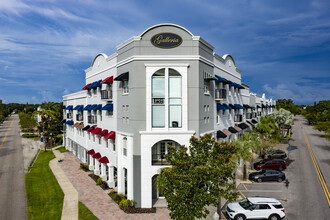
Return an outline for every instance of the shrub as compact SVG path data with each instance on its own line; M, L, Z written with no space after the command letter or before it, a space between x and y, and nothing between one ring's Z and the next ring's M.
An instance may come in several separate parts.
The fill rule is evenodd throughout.
M116 193L115 192L115 190L113 189L111 189L109 193L110 194Z
M80 165L80 169L85 170L83 171L88 171L89 169L88 165L86 164L81 163Z
M100 176L97 180L96 185L101 185L103 181L101 177Z
M131 200L125 199L124 199L119 203L119 207L121 208L126 207L133 207L135 202Z
M111 198L118 204L124 199L126 199L125 195L114 193L112 195L111 193Z
M38 139L39 138L38 134L22 134L22 137L27 138L31 138Z

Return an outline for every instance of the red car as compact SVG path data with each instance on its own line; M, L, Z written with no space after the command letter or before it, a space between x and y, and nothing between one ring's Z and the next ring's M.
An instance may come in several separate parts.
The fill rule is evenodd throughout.
M286 167L286 162L282 159L273 159L268 161L263 164L258 165L256 169L258 170L263 169L269 169L282 171L282 170L286 169L287 165Z

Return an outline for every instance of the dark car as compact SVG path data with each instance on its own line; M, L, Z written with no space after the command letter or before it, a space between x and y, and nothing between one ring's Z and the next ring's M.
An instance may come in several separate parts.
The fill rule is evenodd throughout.
M287 157L287 156L286 152L285 152L281 150L273 150L275 151L271 151L267 154L266 158L271 159L283 159Z
M259 170L261 171L250 173L249 175L249 179L253 181L259 182L266 181L276 181L280 182L286 179L285 175L286 174L280 171L274 170Z
M254 163L253 165L254 169L257 169L258 165L263 164L270 160L271 159L263 159L259 161Z
M263 169L267 169L278 170L282 171L282 170L286 169L286 162L284 160L280 159L273 159L268 161L263 164L258 165L256 169L258 170Z

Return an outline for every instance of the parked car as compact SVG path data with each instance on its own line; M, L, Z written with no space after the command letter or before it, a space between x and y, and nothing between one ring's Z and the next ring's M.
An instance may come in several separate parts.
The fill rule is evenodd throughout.
M254 163L253 165L254 169L257 169L258 165L263 164L271 159L263 159L259 161Z
M285 175L286 174L280 171L274 170L259 170L261 171L250 173L249 175L249 179L253 181L259 182L266 181L276 181L280 182L286 179Z
M275 151L271 151L267 154L266 158L271 159L283 159L287 157L286 151L285 153L283 150L273 150Z
M287 165L286 167L286 162L282 159L273 159L268 161L263 164L258 165L256 169L258 170L263 169L267 169L278 170L282 171L282 170L286 169Z
M279 220L285 218L285 210L282 205L278 200L273 198L259 197L249 197L244 199L239 202L228 203L226 208L226 212L230 219L240 220L251 219L262 219Z

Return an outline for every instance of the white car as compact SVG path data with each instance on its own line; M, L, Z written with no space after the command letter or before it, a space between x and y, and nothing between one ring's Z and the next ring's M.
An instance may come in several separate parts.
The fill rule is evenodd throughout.
M249 197L244 199L239 202L228 203L226 208L226 212L228 216L232 219L238 220L253 219L262 219L277 220L285 218L285 210L282 205L278 200L273 198L259 197Z

